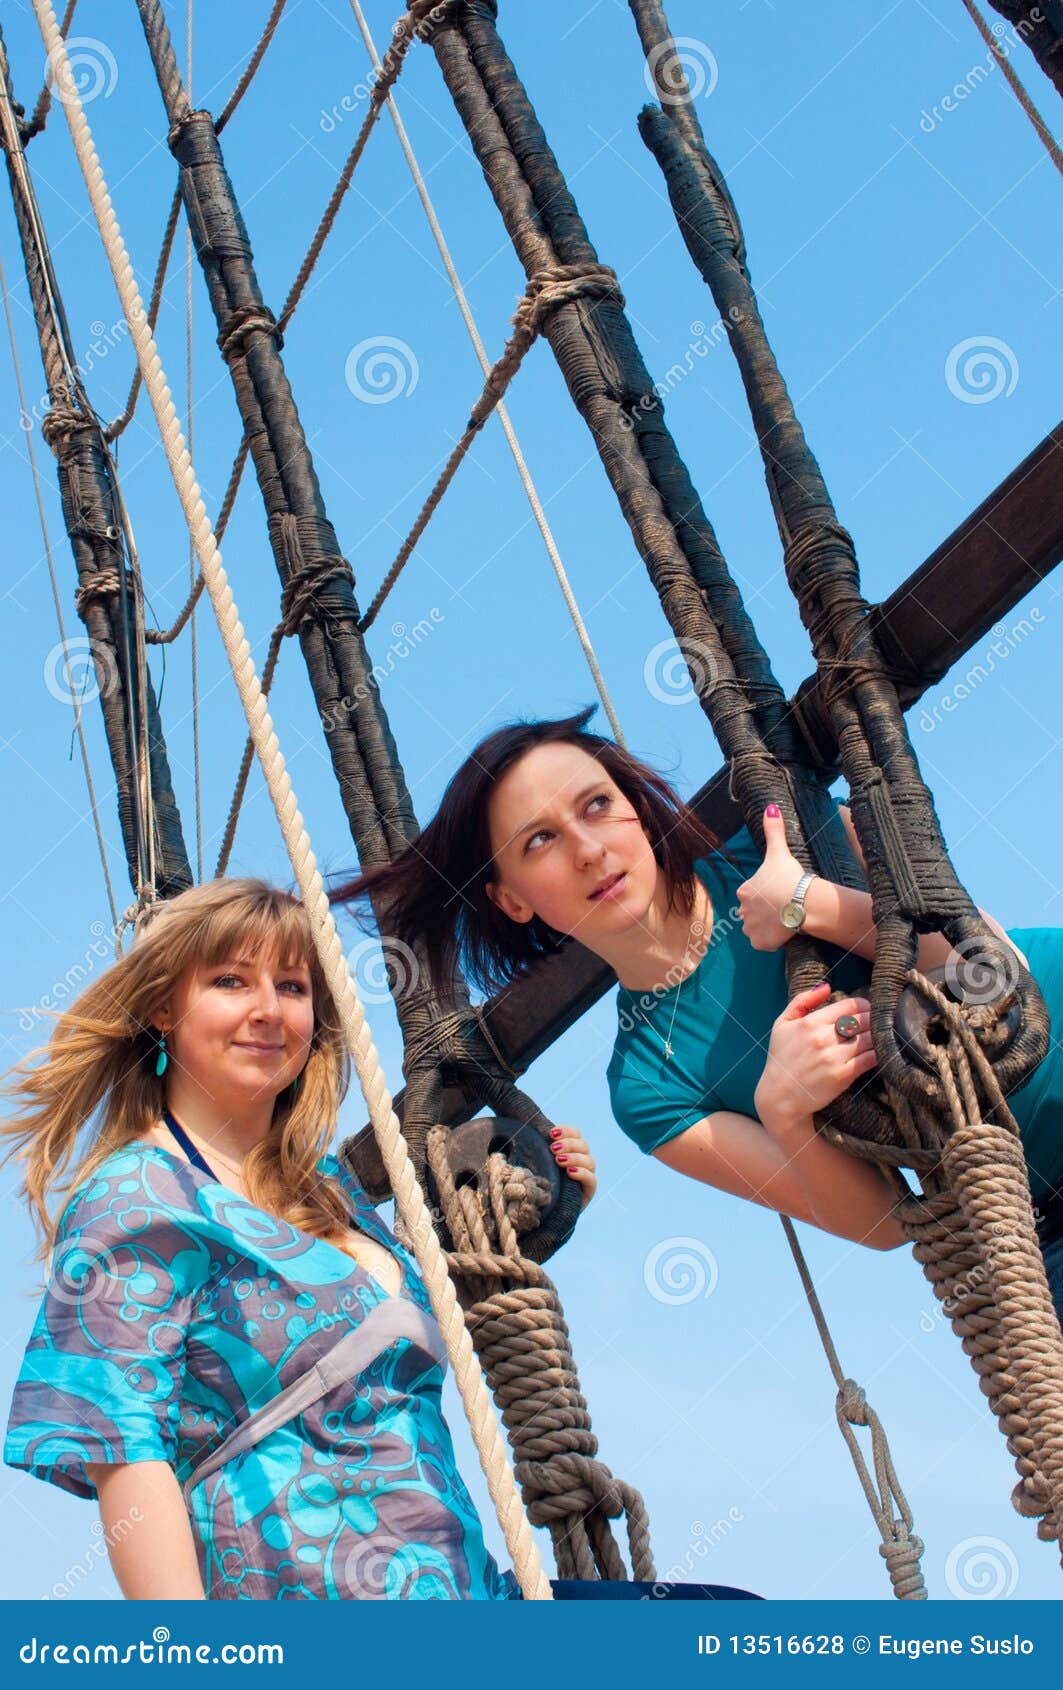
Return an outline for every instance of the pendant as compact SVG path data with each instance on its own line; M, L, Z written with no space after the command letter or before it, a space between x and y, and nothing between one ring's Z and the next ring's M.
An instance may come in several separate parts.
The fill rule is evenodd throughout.
M666 1060L670 1059L673 1053L672 1047L670 1042L666 1039L664 1047L664 1054Z

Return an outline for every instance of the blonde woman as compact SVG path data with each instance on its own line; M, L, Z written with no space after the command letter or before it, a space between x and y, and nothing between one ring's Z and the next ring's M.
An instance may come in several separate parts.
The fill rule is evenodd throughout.
M49 1279L15 1391L4 1459L81 1497L97 1498L114 1569L127 1598L508 1598L514 1590L485 1549L479 1519L458 1472L440 1401L445 1355L416 1263L381 1222L362 1190L328 1151L348 1076L347 1050L300 901L255 879L204 883L165 904L135 946L60 1017L42 1062L26 1059L8 1089L17 1111L2 1129L24 1163L24 1190L50 1256ZM590 1197L594 1168L582 1140L566 1129L554 1152Z

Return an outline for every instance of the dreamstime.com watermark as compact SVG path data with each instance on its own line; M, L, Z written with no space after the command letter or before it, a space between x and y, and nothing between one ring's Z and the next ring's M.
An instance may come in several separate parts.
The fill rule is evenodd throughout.
M657 643L647 654L643 667L643 683L656 702L672 707L698 702L712 692L718 679L718 664L715 652L704 641L685 639L681 645L673 636Z
M153 1629L151 1639L122 1645L115 1643L56 1643L41 1641L34 1635L19 1648L19 1661L26 1665L57 1665L122 1666L135 1664L176 1665L284 1665L284 1649L282 1644L257 1642L214 1644L209 1643L189 1644L172 1642L169 1627L158 1626Z
M931 107L922 109L918 125L924 134L931 134L977 90L999 67L997 53L987 48L984 56ZM1013 26L1001 19L993 21L991 29L997 40L997 51L1002 58L1006 59L1044 19L1044 14L1035 6L1028 15Z
M692 338L684 352L652 386L649 393L644 394L621 414L618 420L620 427L627 432L633 431L641 417L660 409L661 402L683 382L699 362L711 355L715 348L728 338L729 326L737 322L743 314L738 306L731 306L725 314L709 326L700 320L693 320L688 327Z
M637 1030L654 1006L684 979L690 971L690 963L697 949L694 942L704 933L702 922L693 922L690 931L690 938L682 956L669 969L663 981L650 990L645 991L618 1012L619 1029L628 1034ZM738 905L730 907L725 917L715 913L711 932L705 951L705 955L731 933L736 924L740 924L741 912Z
M49 54L45 62L44 75L56 98L63 104L74 104L76 98L83 107L101 97L108 100L114 92L118 82L118 65L114 54L105 42L92 37L70 37L65 42L65 63Z
M359 81L330 108L322 108L319 117L319 127L324 134L330 134L343 124L347 117L358 111L372 95L383 74L390 73L398 48L394 39L383 55L380 66L371 68L364 79ZM448 9L446 3L440 3L420 19L412 33L411 41L424 41L430 34L433 27L443 19ZM397 22L395 32L400 27Z
M46 688L51 697L64 706L82 708L98 699L110 699L121 688L121 677L115 649L107 643L84 634L74 634L52 646L45 658L42 672Z
M644 1284L655 1301L667 1306L683 1306L700 1299L706 1299L712 1295L718 1283L718 1264L712 1251L702 1240L687 1236L678 1236L662 1240L649 1251L643 1266Z
M347 355L344 370L346 386L360 403L380 405L411 396L419 382L419 364L413 349L404 340L391 336L378 335L366 338L355 345Z
M660 1599L666 1597L671 1586L686 1582L701 1583L700 1579L691 1577L696 1571L698 1562L708 1556L717 1545L729 1537L735 1526L747 1518L737 1506L732 1506L724 1517L720 1517L707 1526L702 1520L694 1520L690 1526L690 1542L682 1558L659 1576L652 1589L643 1600Z
M644 75L645 84L650 94L659 100L664 107L710 97L718 84L719 70L715 55L703 40L686 36L678 36L657 44L646 56Z
M918 724L921 732L929 734L942 724L943 717L953 714L979 687L995 673L999 662L1003 663L1046 619L1039 606L1033 606L1029 612L1009 627L1001 621L992 628L993 642L976 662L967 669L963 676L934 702L923 707Z
M130 1508L128 1515L114 1522L105 1530L102 1520L96 1520L91 1528L95 1539L89 1546L81 1560L68 1569L62 1580L56 1582L41 1600L60 1600L70 1597L102 1561L106 1563L110 1547L125 1540L144 1517L142 1511L135 1505Z
M437 607L432 607L427 615L411 626L399 621L392 625L392 641L387 650L374 664L366 681L360 683L351 694L329 702L320 713L325 734L334 733L340 724L346 721L350 711L368 700L374 691L379 691L382 682L394 674L398 665L408 659L416 648L438 627L446 620L445 613Z
M1008 398L1014 393L1019 377L1019 362L1014 350L1006 341L992 335L974 335L956 343L947 354L944 369L946 386L953 397L968 405L980 405L990 403L1001 397Z
M1006 1599L1013 1595L1019 1581L1019 1566L1016 1554L1006 1541L989 1535L964 1539L953 1547L946 1560L944 1572L946 1586L954 1598L985 1600Z
M130 332L128 321L124 317L108 326L101 320L92 321L89 330L92 338L87 349L74 364L74 372L81 381L85 380L98 365L102 364L116 347L124 345ZM28 433L45 419L50 407L50 398L44 393L29 410L20 411L19 424L22 430Z
M113 963L115 959L115 933L105 922L96 919L88 930L92 941L85 949L83 956L72 964L61 978L54 981L50 988L40 996L35 1004L19 1009L19 1031L25 1033L32 1032L39 1022L57 1014L69 998L77 996L96 971L101 962Z

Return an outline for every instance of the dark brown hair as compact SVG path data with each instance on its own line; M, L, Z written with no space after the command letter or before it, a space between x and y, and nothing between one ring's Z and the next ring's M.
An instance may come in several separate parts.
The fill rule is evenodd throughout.
M609 739L586 731L586 724L598 706L590 706L571 716L553 721L534 720L508 724L491 733L470 753L448 784L436 813L416 840L392 863L376 867L329 891L330 904L351 904L371 891L378 897L382 936L421 951L437 989L444 993L459 965L470 981L489 995L509 983L538 959L558 949L567 939L536 917L525 925L511 921L489 898L486 885L497 877L490 844L488 806L493 790L503 775L531 750L546 743L569 743L593 757L633 806L669 887L669 907L688 915L693 907L696 883L695 860L723 847L716 836L658 772Z

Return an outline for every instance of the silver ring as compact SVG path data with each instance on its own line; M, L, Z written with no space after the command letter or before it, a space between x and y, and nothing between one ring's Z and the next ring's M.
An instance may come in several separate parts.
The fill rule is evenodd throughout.
M835 1022L835 1028L838 1038L844 1042L854 1042L859 1036L860 1027L858 1017L851 1014L846 1014L837 1018Z

